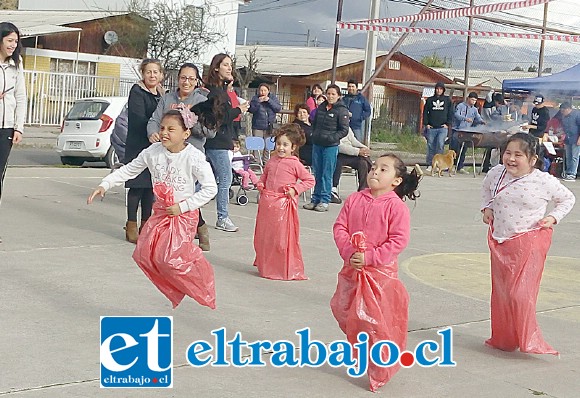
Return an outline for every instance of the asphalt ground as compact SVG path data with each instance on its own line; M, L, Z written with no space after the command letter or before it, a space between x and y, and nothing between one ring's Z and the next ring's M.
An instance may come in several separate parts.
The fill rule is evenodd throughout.
M0 268L2 272L0 294L0 396L41 397L369 397L367 378L349 378L344 368L278 368L190 367L184 352L193 341L212 339L211 331L226 326L229 337L239 330L246 341L286 339L297 342L296 330L309 326L313 337L326 343L344 338L328 307L336 285L336 276L342 265L330 232L341 205L332 205L326 214L299 210L302 247L308 281L284 282L260 279L253 265L253 229L257 206L251 192L248 206L230 205L231 217L241 230L233 234L210 229L212 249L206 256L216 270L217 310L210 310L187 298L175 311L130 258L134 247L124 240L124 188L115 188L101 201L86 206L86 197L109 170L92 168L63 168L13 167L8 169L0 213ZM486 230L479 213L479 194L482 177L460 175L450 178L425 177L420 185L421 196L416 203L410 203L412 228L410 244L399 258L400 276L410 295L408 346L413 347L425 339L440 340L437 330L453 327L453 357L458 366L424 368L417 366L401 370L377 394L392 397L580 397L580 349L578 344L580 320L580 246L577 241L580 210L578 206L556 227L538 301L538 319L545 337L561 354L560 358L494 350L483 345L490 333L489 316L490 280ZM101 389L99 381L99 317L112 316L174 316L173 344L174 381L172 390ZM355 176L345 174L340 183L343 198L355 189ZM216 224L215 204L212 200L203 210L209 226ZM580 182L568 185L576 195L580 194Z

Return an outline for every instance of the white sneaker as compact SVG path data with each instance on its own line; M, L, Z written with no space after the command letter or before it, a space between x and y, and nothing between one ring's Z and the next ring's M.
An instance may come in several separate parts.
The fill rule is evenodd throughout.
M470 174L469 172L464 169L461 169L457 171L458 174L462 174L467 175L465 174Z
M563 181L570 182L575 182L576 178L575 176L571 175L567 175L563 180Z
M228 217L224 219L218 219L216 223L216 229L221 230L228 232L234 232L238 231L238 228Z
M426 169L426 172L431 172L432 170L432 166L428 166Z

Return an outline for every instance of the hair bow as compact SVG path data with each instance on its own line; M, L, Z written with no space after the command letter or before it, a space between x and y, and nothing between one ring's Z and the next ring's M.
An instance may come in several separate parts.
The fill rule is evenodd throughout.
M181 107L179 110L180 113L184 122L184 124L187 129L191 129L198 121L198 116L194 113L190 111L187 107Z

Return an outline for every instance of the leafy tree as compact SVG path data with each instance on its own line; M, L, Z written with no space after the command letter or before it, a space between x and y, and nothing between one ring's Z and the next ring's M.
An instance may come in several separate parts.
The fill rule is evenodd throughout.
M433 55L428 56L424 56L420 61L423 65L430 67L440 68L444 68L448 65L447 64L446 60L441 59L436 53L431 54Z
M533 65L530 65L530 66L527 71L530 72L537 72L538 70L537 66Z
M511 70L514 71L524 71L524 69L522 67L518 66L517 66L513 69Z

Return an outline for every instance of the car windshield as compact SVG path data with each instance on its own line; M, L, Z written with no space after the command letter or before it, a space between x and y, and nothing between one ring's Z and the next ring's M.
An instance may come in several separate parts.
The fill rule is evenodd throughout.
M103 113L105 111L109 104L108 102L96 101L81 101L75 103L65 119L68 120L98 120Z

